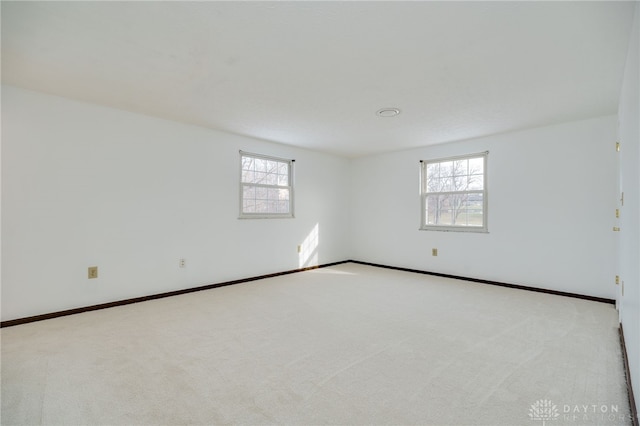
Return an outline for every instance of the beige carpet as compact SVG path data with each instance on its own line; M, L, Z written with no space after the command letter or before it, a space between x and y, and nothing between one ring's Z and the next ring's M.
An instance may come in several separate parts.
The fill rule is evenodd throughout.
M359 265L348 264L201 292L2 329L2 359L1 374L2 424L95 425L269 424L530 425L631 424L617 328L617 313L612 305Z

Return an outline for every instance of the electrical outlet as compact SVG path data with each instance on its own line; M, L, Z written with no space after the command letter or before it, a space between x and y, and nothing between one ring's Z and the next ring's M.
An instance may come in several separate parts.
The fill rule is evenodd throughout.
M302 252L302 247L303 246L299 245L297 247L297 252L300 253Z
M88 268L88 277L89 279L93 279L98 277L98 268L97 266L93 266Z
M436 248L432 248L432 256L438 256L438 249Z
M179 267L181 268L185 268L186 266L186 259L182 258L180 259L179 260Z

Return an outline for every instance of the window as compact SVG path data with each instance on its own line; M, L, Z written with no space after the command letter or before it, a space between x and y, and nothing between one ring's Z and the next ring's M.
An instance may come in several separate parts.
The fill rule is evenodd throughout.
M426 230L487 232L487 185L486 172L488 152L476 154L433 160L421 161L421 229Z
M293 217L293 166L294 160L289 160L248 153L241 151L240 216L242 218Z

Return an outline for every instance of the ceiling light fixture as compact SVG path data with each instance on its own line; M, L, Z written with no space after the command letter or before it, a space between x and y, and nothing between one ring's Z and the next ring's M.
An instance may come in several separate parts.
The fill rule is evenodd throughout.
M400 110L397 108L382 108L376 112L376 116L377 115L381 117L394 117L400 114Z

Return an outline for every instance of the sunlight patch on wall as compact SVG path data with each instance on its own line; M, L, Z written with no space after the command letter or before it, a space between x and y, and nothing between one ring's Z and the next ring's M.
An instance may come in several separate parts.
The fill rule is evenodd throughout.
M316 224L306 237L302 244L300 248L299 257L299 267L301 268L318 265L319 228L319 224L317 222Z

